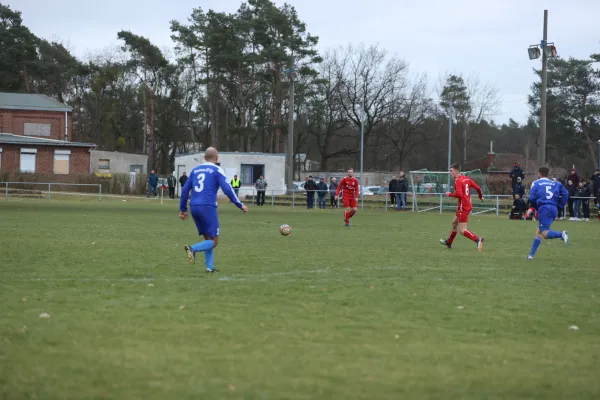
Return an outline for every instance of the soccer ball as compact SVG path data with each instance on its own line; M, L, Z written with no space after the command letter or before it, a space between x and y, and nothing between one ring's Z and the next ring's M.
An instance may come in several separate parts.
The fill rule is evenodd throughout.
M286 224L284 224L280 226L280 233L284 236L288 236L291 232L291 227L288 225Z

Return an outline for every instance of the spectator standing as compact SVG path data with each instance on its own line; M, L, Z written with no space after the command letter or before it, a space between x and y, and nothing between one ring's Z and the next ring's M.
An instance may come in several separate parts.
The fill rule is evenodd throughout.
M566 179L572 181L573 185L577 188L579 185L580 179L575 168L572 168L568 177Z
M150 170L152 171L148 177L149 190L150 188L152 192L155 198L156 196L157 198L157 190L156 190L158 182L158 176L156 175L154 170ZM148 197L150 197L150 189L148 192Z
M330 202L330 206L333 208L337 208L338 206L337 202L335 199L335 194L337 190L338 184L335 177L330 179L332 180L331 181L329 185Z
M388 188L388 189L390 196L390 206L392 207L397 204L397 199L398 185L398 181L396 178L396 176L392 176L392 178L389 183Z
M585 179L582 179L579 184L576 194L575 204L574 206L575 208L576 220L582 220L589 221L590 213L589 197L591 197L591 189L589 185Z
M327 207L326 198L328 191L328 185L324 182L324 178L320 178L320 180L317 186L318 204L320 209L326 209Z
M169 193L169 197L172 199L176 198L175 197L175 188L177 181L172 172L171 175L167 178L167 182Z
M397 198L396 197L397 205L397 211L407 211L406 204L406 197L408 190L408 183L405 176L404 172L400 172L400 178L396 186Z
M234 175L234 176L230 183L233 189L236 196L237 197L239 198L239 192L241 185L240 181L237 175Z
M188 176L187 176L186 172L183 172L182 176L179 178L179 182L182 189L183 187L187 181L188 180Z
M570 216L569 220L573 220L575 219L574 212L574 201L573 197L575 197L575 194L577 190L577 186L570 180L567 180L566 188L569 194L568 205L569 216Z
M312 175L310 175L306 181L304 187L306 192L307 200L307 209L311 209L315 206L314 205L315 192L317 188L317 186L313 179Z
M255 187L257 191L257 205L259 206L263 206L265 202L265 194L267 186L267 183L262 174L255 183Z
M515 193L514 188L517 183L519 177L522 181L525 177L523 171L517 162L515 162L513 167L509 174L509 176L511 179L511 186L513 189L513 200L515 196Z

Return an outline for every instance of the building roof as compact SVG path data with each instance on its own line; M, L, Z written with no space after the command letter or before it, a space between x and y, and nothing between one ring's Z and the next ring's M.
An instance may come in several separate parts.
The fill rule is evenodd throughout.
M12 93L0 92L0 109L23 110L46 111L67 112L71 112L72 108L47 96L42 94L20 93Z
M18 145L35 146L45 146L68 147L87 147L92 148L97 146L91 143L71 142L59 140L41 138L17 135L9 134L0 134L0 144Z
M256 156L267 156L286 157L286 153L274 153L252 152L232 152L222 151L224 152L219 151L218 154L221 155ZM205 152L203 150L198 152L194 152L178 154L177 153L176 158L181 157L191 156L198 155L203 156Z

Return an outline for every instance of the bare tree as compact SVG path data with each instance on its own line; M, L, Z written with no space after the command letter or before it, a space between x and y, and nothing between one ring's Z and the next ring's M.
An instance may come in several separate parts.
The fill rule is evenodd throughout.
M453 105L453 121L455 121L462 135L455 135L454 138L462 148L462 159L463 163L467 163L467 150L469 143L476 135L477 131L474 127L478 125L484 120L492 116L497 114L500 100L497 88L487 84L482 84L478 74L472 74L466 77L462 74L447 74L440 76L438 89L440 104L448 116L451 102Z
M385 123L381 131L383 137L385 138L384 145L392 150L390 158L401 168L408 154L413 151L416 147L426 142L427 138L426 132L422 129L428 118L433 116L436 109L436 105L430 95L430 90L427 83L428 79L426 74L415 77L410 86L410 90L405 94L403 98L398 98L396 103L398 107L394 108L394 112L390 119Z
M340 74L338 78L344 83L339 86L341 104L347 116L356 127L360 127L363 108L365 113L365 126L364 133L366 144L374 129L392 116L398 100L405 91L407 86L407 63L398 57L387 57L386 51L375 46L371 46L366 48L362 45L356 47L348 45L340 62Z

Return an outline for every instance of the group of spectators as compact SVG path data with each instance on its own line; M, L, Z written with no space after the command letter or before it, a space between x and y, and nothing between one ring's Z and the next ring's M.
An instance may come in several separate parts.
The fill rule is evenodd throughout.
M404 172L400 172L398 180L394 175L388 184L388 188L392 209L395 205L397 211L407 211L406 200L406 196L409 189L408 183Z
M569 198L567 204L567 210L569 215L568 220L575 221L589 221L590 217L590 206L593 201L598 209L598 216L600 219L600 168L596 170L589 180L580 177L576 169L572 168L568 176L564 180L554 177L553 180L561 183L566 189L569 194ZM525 175L519 165L516 162L509 175L511 179L513 198L513 206L509 218L514 219L522 219L525 214L526 210L532 207L531 203L525 201L525 188L524 181ZM558 218L563 221L566 217L563 209L558 209Z

